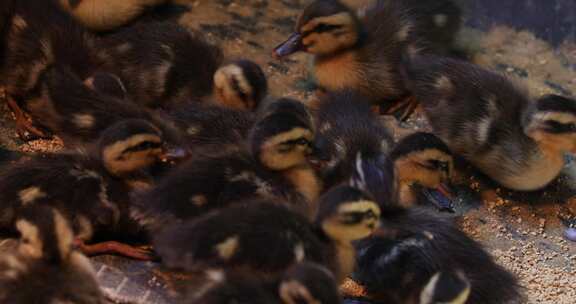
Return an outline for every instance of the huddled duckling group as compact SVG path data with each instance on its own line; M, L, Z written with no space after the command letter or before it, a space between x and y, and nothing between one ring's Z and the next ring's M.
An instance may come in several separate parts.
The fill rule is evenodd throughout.
M455 58L454 40L462 18L460 9L450 0L430 1L377 0L357 11L336 0L317 0L308 5L298 17L294 34L272 52L280 58L302 50L314 57L313 73L319 88L318 100L311 106L294 99L269 97L266 77L257 63L244 59L226 59L221 49L207 41L201 32L185 26L165 11L175 4L164 0L109 1L105 0L3 0L0 6L0 83L7 91L6 103L14 113L22 137L55 135L64 140L65 152L29 156L10 165L14 153L2 150L0 182L0 229L19 238L18 247L0 258L0 297L2 303L105 303L86 255L112 253L143 260L160 260L164 267L193 278L175 300L179 303L390 303L423 304L504 303L521 300L522 294L515 276L496 264L488 252L437 211L452 211L455 157L461 157L504 187L524 191L543 188L558 176L563 164L563 153L576 151L576 100L552 94L533 99L520 84L504 76ZM434 133L418 132L394 142L392 132L379 119L380 112L405 120L420 105ZM152 244L153 251L139 245Z

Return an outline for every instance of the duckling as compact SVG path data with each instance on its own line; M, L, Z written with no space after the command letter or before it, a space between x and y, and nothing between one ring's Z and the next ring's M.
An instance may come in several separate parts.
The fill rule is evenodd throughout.
M38 303L59 303L102 304L107 303L99 288L94 270L86 257L73 248L73 233L69 224L63 215L58 211L47 206L38 205L25 207L20 214L16 222L16 227L20 234L20 240L14 253L5 253L0 256L0 302L29 304Z
M437 272L447 273L462 272L470 283L468 303L506 303L521 299L517 279L501 266L495 263L490 255L479 244L457 228L451 221L421 208L395 209L387 208L382 211L380 228L370 237L356 243L357 254L355 271L344 286L361 287L362 292L358 293L358 288L349 288L352 297L360 296L376 302L382 301L386 303L419 303L422 289L427 294L425 286L434 281L433 277ZM459 297L455 297L453 302L458 303ZM465 289L460 295L465 296ZM350 293L345 288L344 293Z
M97 41L52 1L18 0L20 1L2 1L2 8L11 3L10 12L5 14L7 18L3 20L6 26L2 40L4 56L0 66L0 85L5 87L7 95L7 103L16 116L18 131L23 138L27 132L32 135L42 137L47 136L42 130L36 127L27 119L25 109L28 103L40 98L39 83L45 69L55 62L68 65L80 78L88 78L102 63L93 47Z
M378 1L366 11L361 19L349 8L338 1L317 0L308 5L298 18L295 32L286 41L274 49L274 56L281 58L299 51L304 51L314 56L314 76L320 87L329 91L344 89L355 89L368 96L373 103L382 106L388 113L397 112L399 101L409 97L409 92L405 86L400 75L402 58L408 52L418 52L421 47L419 40L415 35L416 24L409 11L399 1ZM399 103L409 105L414 102Z
M284 199L294 208L311 217L315 214L315 203L321 191L321 182L307 162L307 157L311 152L314 133L311 118L305 106L299 101L284 98L271 103L262 113L250 133L248 142L244 145L218 153L209 154L197 153L189 160L171 172L152 189L139 194L133 209L134 216L141 219L143 225L160 227L175 220L195 217L215 208L220 208L251 197L271 197Z
M290 304L303 303L307 304L320 303L330 303L337 304L341 302L333 275L329 270L317 264L308 262L301 262L291 267L283 274L281 278L269 280L257 280L247 273L227 273L223 271L209 271L210 280L189 294L183 303L203 303L207 304L230 303L260 303L264 304L279 303Z
M116 29L127 24L136 18L149 8L166 3L168 0L130 0L126 1L104 0L57 0L59 4L63 9L71 14L77 20L89 29L96 31L108 31Z
M261 103L267 94L268 87L266 77L260 66L249 60L242 59L233 61L219 68L214 75L214 97L212 101L206 102L190 102L178 107L169 113L170 117L176 122L178 128L184 131L185 140L191 150L197 151L199 150L206 151L210 146L214 147L214 152L221 151L224 145L237 145L247 139L250 129L254 124L256 120L255 112L259 109Z
M525 88L515 81L499 74L468 63L446 58L440 58L429 56L417 56L412 58L407 74L408 81L414 93L421 102L434 131L450 148L455 154L460 155L489 177L503 186L514 190L529 191L543 188L558 176L564 165L563 153L572 153L576 151L576 100L556 95L547 95L534 100L529 97Z
M249 269L253 276L267 277L285 271L291 264L306 260L326 266L335 273L336 281L340 282L352 272L354 264L354 249L351 242L369 236L375 229L380 213L378 205L360 191L348 186L341 186L331 190L320 199L318 212L313 224L305 217L276 201L251 201L211 212L194 220L174 224L156 234L153 239L154 247L166 265L171 268L194 271L201 267L223 267L227 269Z
M129 216L130 198L128 193L132 190L150 186L152 181L145 171L160 161L164 156L165 152L163 148L164 143L161 131L146 121L138 120L125 120L112 126L103 133L94 151L82 151L40 156L31 160L15 164L4 170L0 176L0 198L2 214L0 218L0 227L7 229L12 228L21 210L27 206L50 205L57 209L73 224L80 248L87 254L96 254L102 251L116 252L136 258L145 259L150 258L140 250L118 243L104 243L100 245L87 245L83 243L100 236L107 237L112 234L115 239L128 238L135 239L144 237L142 230Z
M339 183L351 181L359 187L366 187L380 201L395 197L394 202L407 207L415 205L419 194L429 196L434 204L442 210L451 210L451 195L449 187L453 171L453 160L449 148L434 135L425 133L416 133L402 139L395 145L388 130L370 108L368 98L358 92L349 90L328 93L320 102L315 118L318 129L315 144L316 148L311 160L319 171L327 188ZM436 190L442 191L443 196L438 194ZM382 187L383 182L389 186Z
M0 68L2 83L6 88L9 96L8 103L16 115L19 131L23 135L27 132L44 138L46 133L28 121L23 108L40 103L43 75L49 66L55 64L68 68L80 79L89 79L100 72L114 74L120 78L129 98L139 104L152 107L162 106L166 107L188 99L205 96L211 92L212 88L211 78L222 59L222 53L220 49L207 43L202 36L192 33L175 23L167 22L159 22L136 25L104 38L95 37L51 1L44 1L40 4L31 0L23 0L15 3L10 16L10 23L4 40L6 57Z
M208 97L213 91L213 76L223 62L223 54L222 49L209 43L201 33L190 31L186 28L174 22L151 22L147 23L138 23L102 38L99 45L102 50L98 54L102 59L107 70L112 71L121 78L132 100L137 103L149 107L159 107L170 109L178 105L189 101Z
M175 125L169 119L149 109L144 108L126 99L120 99L114 96L122 97L124 93L122 83L114 74L100 72L91 77L84 82L67 68L58 66L52 66L44 72L42 84L42 97L32 102L29 102L28 109L35 122L47 128L62 139L67 147L79 146L92 143L99 138L101 133L110 126L125 119L140 119L148 121L162 131L164 140L173 146L179 146L181 140L180 133Z
M283 43L274 49L274 56L281 58L302 50L314 56L314 75L319 87L325 90L356 89L368 96L373 103L381 106L385 113L392 114L401 119L407 118L415 108L416 104L403 82L400 74L403 57L410 53L418 53L425 48L426 37L419 36L427 33L429 29L419 29L427 24L418 20L429 19L428 15L401 1L377 1L366 9L360 17L348 7L338 1L317 0L305 8L298 18L295 32Z

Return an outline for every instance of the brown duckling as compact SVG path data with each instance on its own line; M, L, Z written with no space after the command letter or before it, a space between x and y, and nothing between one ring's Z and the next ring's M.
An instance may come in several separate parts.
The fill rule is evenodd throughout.
M139 16L146 10L150 8L167 2L169 0L124 0L120 1L112 0L56 0L62 8L71 14L75 19L88 28L95 31L107 31L116 29L131 22Z
M208 97L214 90L213 76L223 62L223 54L220 48L207 42L204 36L198 32L192 32L175 22L150 22L148 23L138 23L120 30L103 38L99 45L101 50L98 54L105 64L107 70L112 71L121 78L131 99L138 104L150 107L160 107L169 109L192 100L196 100Z
M421 47L415 33L416 24L409 12L399 1L378 1L365 12L361 19L349 8L338 1L317 0L308 5L298 18L294 34L274 50L275 57L284 57L296 52L301 51L314 55L314 76L320 87L326 90L355 89L368 96L373 103L382 106L387 112L396 111L398 103L409 96L409 92L404 85L400 73L402 58L408 52L417 52Z
M266 77L260 66L251 61L242 59L233 61L219 68L214 75L214 96L210 102L189 102L176 108L168 114L174 120L178 128L183 131L188 148L195 152L213 150L208 147L213 147L215 152L221 151L224 145L237 145L246 140L250 130L256 120L255 112L259 109L262 101L267 95L268 86Z
M246 273L226 273L222 271L209 271L209 281L191 292L182 303L223 304L233 302L239 304L243 303L258 304L272 304L277 303L292 304L301 303L305 304L326 303L337 304L341 302L333 275L329 270L317 264L308 262L302 262L290 267L280 278L271 280L259 280Z
M564 153L576 153L576 100L555 95L547 95L535 100L531 99L524 88L520 84L505 76L468 63L446 58L427 56L418 56L411 59L407 75L412 90L422 104L427 117L436 133L450 148L454 153L462 156L485 174L503 186L514 190L529 191L543 188L558 176L564 165Z
M181 140L180 133L176 126L172 123L168 117L140 106L126 99L121 99L124 95L122 82L114 74L100 72L83 82L71 71L63 67L53 66L44 71L42 84L42 98L29 102L28 109L35 122L47 128L62 139L67 147L77 146L92 143L97 140L102 132L112 125L126 119L140 119L148 121L162 131L165 141L175 147L179 145Z
M96 279L96 275L88 259L83 255L73 248L74 235L68 222L60 212L47 206L36 205L25 207L19 215L15 225L21 236L15 252L11 253L5 253L0 256L0 303L19 303L23 304L50 303L103 304L107 302L101 292Z
M165 154L163 136L160 130L149 123L141 120L126 120L113 125L103 133L94 151L64 153L40 156L32 160L18 163L4 170L0 176L0 198L2 213L0 224L2 228L12 228L22 209L27 206L50 205L62 213L72 224L82 250L88 254L114 251L131 257L145 259L150 257L140 250L118 243L105 243L98 245L82 245L86 241L90 241L98 237L120 240L124 237L134 240L144 236L142 230L129 216L130 201L129 192L136 188L149 187L152 181L145 171L161 161Z
M276 201L252 201L211 212L196 219L171 225L155 235L153 245L167 267L194 272L202 268L249 269L252 276L265 277L284 272L291 264L306 260L324 265L335 273L336 280L340 282L352 272L354 264L354 249L351 242L369 236L375 229L380 213L378 205L360 191L347 186L341 186L331 190L320 199L318 212L313 224L305 217Z
M294 208L311 217L315 214L315 203L322 189L321 182L307 162L307 157L311 152L314 133L311 118L304 105L296 100L288 99L281 99L272 103L263 112L250 132L249 139L245 145L212 154L197 153L188 161L168 174L151 190L140 194L134 207L134 216L141 219L142 223L160 227L175 220L195 217L214 209L223 207L251 197L279 198L286 201Z
M361 188L367 187L378 200L388 200L390 196L397 197L394 201L405 207L416 205L419 194L425 195L442 210L451 210L451 195L449 187L453 172L453 160L449 149L440 139L429 133L418 133L405 137L395 145L388 130L371 110L367 98L358 92L347 90L327 94L320 102L314 119L318 129L315 144L315 153L311 156L311 160L319 171L327 188L340 183L349 181ZM388 187L381 187L387 183ZM441 191L442 195L436 191Z
M78 77L85 79L92 75L103 64L94 47L97 41L52 1L19 0L2 1L0 11L11 5L9 13L6 13L4 36L1 36L4 55L0 64L0 84L6 88L8 104L16 116L17 127L21 136L26 137L26 133L36 136L45 136L44 132L30 123L27 119L24 111L29 103L40 98L40 82L45 69L50 65L56 62L63 65L69 66Z

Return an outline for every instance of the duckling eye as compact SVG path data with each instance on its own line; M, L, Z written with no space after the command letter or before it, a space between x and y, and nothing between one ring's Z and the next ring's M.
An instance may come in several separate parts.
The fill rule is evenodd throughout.
M333 31L339 29L343 27L342 25L336 25L320 23L313 29L312 30L313 32L320 33Z
M545 122L548 126L548 127L547 131L553 133L575 133L576 131L576 124L572 123L561 123L553 120L549 120Z
M307 146L311 144L308 140L304 138L301 138L296 141L297 146L298 145L305 146Z
M426 163L428 164L423 166L427 168L429 168L428 169L444 171L444 172L448 172L450 167L448 162L436 160L430 160Z
M353 224L357 223L361 221L363 217L363 214L359 213L346 213L348 214L343 214L341 217L341 222L344 224Z
M124 152L134 152L152 149L156 149L161 148L162 144L158 142L146 141L143 142L135 146L129 148Z

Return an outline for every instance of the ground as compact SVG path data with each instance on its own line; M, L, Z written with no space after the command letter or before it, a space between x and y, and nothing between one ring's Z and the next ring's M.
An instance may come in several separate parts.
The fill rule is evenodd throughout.
M527 303L573 303L576 296L576 244L565 240L562 235L563 227L556 215L561 205L576 211L576 199L572 198L576 188L576 166L570 160L560 180L541 192L523 194L506 191L481 178L472 170L463 170L461 180L468 190L464 191L456 217L463 230L486 246L499 263L519 276L527 297ZM271 58L271 50L291 32L294 20L305 1L291 0L210 0L192 1L180 0L191 7L191 11L183 17L182 22L206 33L210 40L221 45L225 50L228 58L249 58L263 67L269 79L272 95L296 97L306 102L313 99L307 72L310 58L301 54L280 62ZM569 95L576 91L576 44L564 43L556 51L529 32L522 32L501 26L484 33L469 28L463 32L460 43L474 53L473 60L477 63L520 78L527 83L531 92L537 95L551 92ZM94 258L100 279L108 294L119 302L134 303L169 303L169 297L163 288L167 285L155 264L127 261L114 257ZM62 146L58 140L23 143L17 139L11 117L5 108L0 113L0 142L3 146L24 151L56 151ZM415 130L427 130L426 121L417 113L411 120L401 125L389 120L385 120L398 138Z

